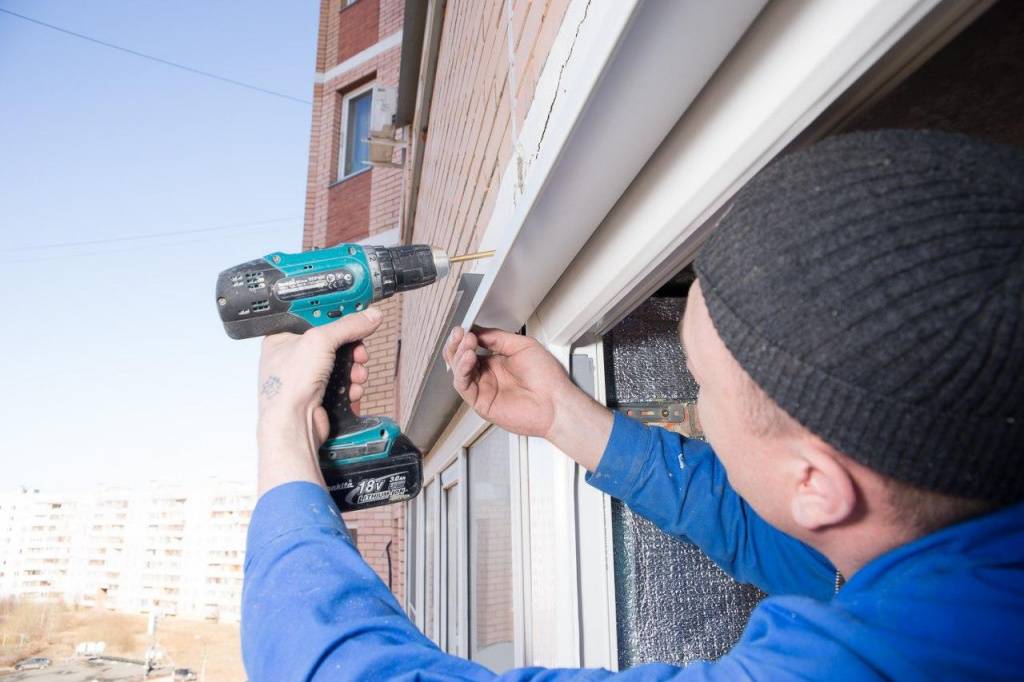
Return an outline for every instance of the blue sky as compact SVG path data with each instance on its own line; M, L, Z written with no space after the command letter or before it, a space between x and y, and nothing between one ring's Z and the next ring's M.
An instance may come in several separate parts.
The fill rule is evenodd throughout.
M147 480L191 480L211 475L252 478L255 467L255 380L258 341L230 341L223 333L214 305L213 286L219 269L272 251L300 249L311 109L308 105L247 90L124 54L0 13L0 225L5 317L0 336L0 488L22 484L50 489ZM318 3L136 0L0 0L0 7L112 43L305 99L312 97ZM279 222L181 236L62 247L34 247L275 220Z

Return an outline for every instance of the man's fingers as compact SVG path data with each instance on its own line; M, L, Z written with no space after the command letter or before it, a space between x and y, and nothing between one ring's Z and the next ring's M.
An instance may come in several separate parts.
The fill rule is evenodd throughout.
M464 335L464 330L457 326L452 329L442 352L445 361L449 367L452 365L456 351Z
M349 394L350 402L353 403L358 402L365 393L365 389L363 385L359 383L354 383L350 385Z
M351 372L351 382L355 384L361 384L367 381L369 374L367 367L360 363L354 363Z
M458 365L467 354L475 356L477 345L477 341L476 336L472 333L465 333L461 339L450 362L451 367Z
M535 342L532 338L511 333L503 330L491 328L473 328L481 347L496 354L508 356L532 346Z
M364 364L369 361L369 354L364 344L360 342L353 348L353 358L354 362Z
M478 393L478 387L476 383L476 369L477 361L474 344L473 350L460 352L452 362L453 385L457 392L471 405L475 404Z
M338 348L347 343L360 340L372 333L380 325L383 315L379 309L371 307L364 311L343 317L337 321L312 330L322 337L334 348Z

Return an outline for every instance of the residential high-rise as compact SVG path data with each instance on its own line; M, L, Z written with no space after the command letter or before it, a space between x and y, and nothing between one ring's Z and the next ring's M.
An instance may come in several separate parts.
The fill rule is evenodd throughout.
M131 613L147 613L231 622L239 621L246 531L255 499L251 484L211 481L196 485L152 483L132 488L107 487L93 491L59 494L26 489L0 494L0 530L4 531L0 554L0 595L32 600L44 600Z

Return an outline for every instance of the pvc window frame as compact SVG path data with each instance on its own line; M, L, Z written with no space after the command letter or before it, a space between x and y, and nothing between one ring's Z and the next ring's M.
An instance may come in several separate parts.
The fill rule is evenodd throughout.
M450 653L468 658L471 619L469 599L469 482L467 464L471 446L494 427L464 405L424 461L424 487L433 486L436 492L432 502L437 505L436 516L438 526L434 532L435 547L433 555L433 585L425 585L426 504L424 494L407 504L416 504L421 515L415 538L410 540L417 543L417 565L407 572L406 580L418 580L417 603L414 607L416 625L425 631L425 589L434 589L435 642ZM524 599L528 598L529 590L524 584L524 561L528 561L521 500L524 493L522 472L526 439L509 433L512 556L513 606L513 650L515 668L526 665L525 647L528 624L524 620ZM459 620L459 637L457 642L447 642L447 627L452 614L447 612L447 578L443 577L446 553L454 541L458 560L456 616ZM456 538L450 538L444 528L446 524L446 504L444 492L458 487L458 526Z
M440 548L435 569L439 577L440 598L437 603L440 620L437 633L439 645L447 652L464 658L468 650L468 627L467 550L468 528L466 483L465 448L460 448L457 458L439 473L439 527L437 532ZM453 514L455 519L455 538L451 537L452 530L448 522L451 505L455 507ZM451 576L448 571L450 553L454 553L455 575ZM454 619L457 637L449 639L450 625ZM455 587L453 608L451 598L453 576Z
M339 93L340 105L341 109L340 113L338 154L336 183L341 182L355 176L372 170L372 165L368 164L363 168L345 174L346 154L349 144L348 135L349 113L352 101L369 93L371 112L372 108L373 89L376 84L375 79L344 93Z

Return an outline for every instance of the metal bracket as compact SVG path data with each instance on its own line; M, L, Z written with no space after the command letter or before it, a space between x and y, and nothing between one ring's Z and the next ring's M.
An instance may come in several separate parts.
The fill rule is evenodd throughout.
M691 401L683 402L666 402L651 402L619 403L614 406L616 410L643 423L655 425L691 438L703 439L704 435L700 424L696 402Z

